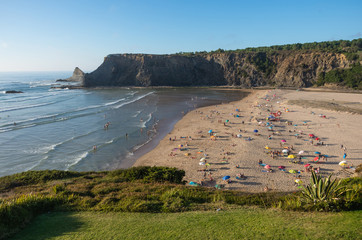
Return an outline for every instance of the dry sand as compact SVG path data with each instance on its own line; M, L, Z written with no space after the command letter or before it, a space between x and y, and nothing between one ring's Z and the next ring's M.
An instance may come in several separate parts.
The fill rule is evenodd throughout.
M309 177L311 173L306 171L304 165L308 163L315 168L319 167L321 174L327 175L331 173L339 177L346 177L354 172L352 168L362 163L362 114L327 110L325 102L329 102L361 110L362 102L362 94L357 94L284 90L276 90L253 90L250 95L239 101L226 104L201 108L188 113L160 143L155 149L138 159L134 166L146 165L151 166L164 166L175 167L186 171L185 181L192 181L207 186L223 185L225 189L235 189L250 192L259 192L264 191L266 187L272 191L292 191L299 190L294 181L299 177L303 184L309 183ZM268 152L273 151L281 151L287 147L293 148L292 153L297 156L300 150L305 151L301 160L302 164L290 162L290 158L279 156L273 159ZM269 122L274 125L273 132L268 128L266 118L271 112L281 111L280 121ZM327 161L321 160L317 163L313 160L316 156L315 151L328 155ZM298 100L309 100L314 102L313 107L302 106ZM344 169L338 163L343 160L343 152L347 153L346 160L348 164ZM271 166L272 172L267 172L265 167L258 165L260 159L266 164ZM317 145L318 140L309 138L309 134L313 134L320 139L319 143L324 145ZM212 141L208 132L211 128L216 138ZM227 183L221 178L225 176L230 176L231 183ZM206 158L207 165L200 165L201 158ZM237 179L238 174L245 175L245 179ZM289 173L290 170L300 171L296 174ZM285 165L284 171L277 168ZM259 130L256 135L253 130ZM281 140L287 141L281 145ZM239 133L243 137L236 137ZM249 136L252 140L246 140ZM342 149L341 145L347 148Z

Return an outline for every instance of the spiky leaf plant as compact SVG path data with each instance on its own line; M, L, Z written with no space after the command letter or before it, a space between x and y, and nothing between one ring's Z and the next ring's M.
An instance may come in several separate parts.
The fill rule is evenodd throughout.
M305 187L301 188L303 189L302 194L303 198L308 202L318 203L319 202L328 202L334 199L338 198L346 191L344 186L341 186L341 181L337 181L335 178L332 182L331 177L331 175L324 179L320 176L313 172L312 171L311 182L311 183Z

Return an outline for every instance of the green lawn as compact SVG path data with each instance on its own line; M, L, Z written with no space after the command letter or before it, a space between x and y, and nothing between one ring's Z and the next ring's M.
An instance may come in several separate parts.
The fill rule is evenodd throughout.
M199 240L206 239L354 239L362 239L361 229L362 223L362 211L331 213L305 213L255 208L239 208L234 210L199 212L171 213L160 213L156 214L148 213L122 213L112 212L108 213L92 212L64 212L44 214L38 217L27 227L16 235L13 239L37 239L103 239L145 239L149 240L174 239L195 239Z

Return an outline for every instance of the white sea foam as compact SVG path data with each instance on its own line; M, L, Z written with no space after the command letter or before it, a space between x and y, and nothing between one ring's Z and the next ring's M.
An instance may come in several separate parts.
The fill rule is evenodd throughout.
M8 108L2 109L1 108L0 112L4 112L13 111L24 109L31 108L39 107L49 105L56 103L57 102L52 102L48 103L36 104L32 105L20 106Z
M111 102L104 104L106 106L113 105L118 103L126 99L124 98L122 98L116 101Z
M80 154L79 154L72 159L72 163L68 164L66 168L66 170L69 170L69 168L77 164L82 160L88 156L89 152L84 152Z
M132 99L132 100L121 104L114 107L116 109L123 107L123 106L137 101L145 97L154 93L155 92L150 92L146 94L145 94L135 98L136 99Z

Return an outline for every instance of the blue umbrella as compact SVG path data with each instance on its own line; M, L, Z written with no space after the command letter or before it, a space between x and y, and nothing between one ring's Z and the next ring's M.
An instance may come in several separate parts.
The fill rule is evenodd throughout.
M208 133L212 133L212 130L209 130Z
M254 132L257 133L259 131L255 129Z
M230 179L230 176L225 176L221 179L225 180Z
M315 152L315 154L322 154L319 152Z

